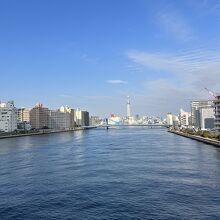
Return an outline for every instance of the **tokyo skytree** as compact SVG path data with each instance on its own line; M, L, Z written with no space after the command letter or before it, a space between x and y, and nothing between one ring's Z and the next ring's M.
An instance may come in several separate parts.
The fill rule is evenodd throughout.
M131 117L131 111L130 100L130 96L127 96L127 117Z

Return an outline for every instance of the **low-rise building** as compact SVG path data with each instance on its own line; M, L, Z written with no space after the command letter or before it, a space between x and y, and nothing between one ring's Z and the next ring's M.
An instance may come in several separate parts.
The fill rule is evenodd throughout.
M17 130L17 110L15 106L13 101L10 101L6 103L0 103L0 131L3 132L12 132L16 130Z
M100 125L102 121L103 120L99 118L101 117L95 116L91 116L90 119L90 125L95 126Z
M22 122L18 122L18 126L17 124L18 127L18 130L26 131L30 131L32 128L29 122L24 121Z

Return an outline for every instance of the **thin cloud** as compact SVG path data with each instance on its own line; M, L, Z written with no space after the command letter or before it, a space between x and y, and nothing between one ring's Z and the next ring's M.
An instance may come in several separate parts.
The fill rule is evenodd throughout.
M128 58L134 63L138 64L144 67L146 72L153 70L162 73L166 73L166 77L160 74L160 78L155 78L149 81L143 83L143 93L146 94L145 98L141 98L139 101L140 104L144 99L146 103L151 103L148 109L151 113L163 99L163 103L157 111L166 113L167 111L177 112L181 106L189 110L190 100L199 99L209 99L211 98L204 88L207 87L219 93L220 83L220 75L219 71L220 67L220 50L207 50L203 48L195 50L190 50L179 53L167 53L135 51L129 51L127 54Z
M107 83L114 84L126 84L129 82L122 80L107 80Z
M185 42L195 39L195 34L189 23L182 17L176 12L172 12L168 11L170 12L158 13L157 18L158 23L161 28L167 33L179 40Z
M170 73L176 78L184 80L187 83L194 84L202 82L210 84L206 86L214 86L219 85L220 79L219 68L220 70L220 51L216 50L210 51L201 49L199 50L191 50L180 53L157 53L137 51L130 51L126 54L130 60L149 69L160 71L165 71Z
M82 54L81 59L86 62L92 64L97 64L99 60L99 58L92 57L87 54Z

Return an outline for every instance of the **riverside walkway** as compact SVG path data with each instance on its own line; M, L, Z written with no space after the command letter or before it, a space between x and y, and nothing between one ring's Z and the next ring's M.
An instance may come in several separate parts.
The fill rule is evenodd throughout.
M195 135L185 133L178 131L172 130L168 130L168 132L172 133L188 138L201 142L204 142L202 143L213 145L217 147L220 147L220 141L213 139L203 137Z

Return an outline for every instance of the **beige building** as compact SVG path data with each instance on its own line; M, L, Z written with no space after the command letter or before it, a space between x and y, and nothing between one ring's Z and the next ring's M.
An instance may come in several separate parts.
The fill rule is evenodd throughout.
M70 128L74 128L75 126L75 110L67 106L64 107L63 105L60 109L60 112L65 112L70 114Z
M41 129L44 128L49 127L49 112L48 108L44 107L43 106L43 105L39 103L35 105L35 107L30 110L30 123L32 127L33 128L37 129Z
M30 122L30 109L24 108L19 108L18 111L18 122Z
M54 129L70 129L71 119L70 121L71 117L71 116L69 112L62 112L59 110L50 110L49 113L49 128Z

